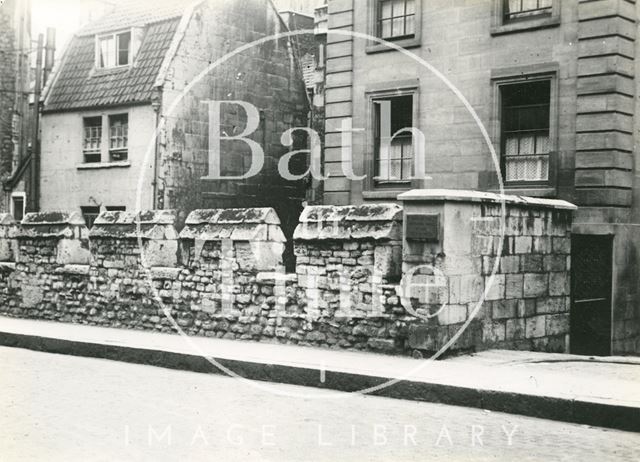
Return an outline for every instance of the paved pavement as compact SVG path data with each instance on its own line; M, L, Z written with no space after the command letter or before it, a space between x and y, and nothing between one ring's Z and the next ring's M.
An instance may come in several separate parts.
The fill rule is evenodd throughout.
M592 424L628 430L640 430L640 359L627 357L592 358L567 355L506 351L492 351L440 361L415 360L411 358L305 347L180 336L139 331L7 318L0 317L0 345L29 347L38 350L106 358L196 371L221 372L201 356L214 358L229 369L224 371L259 380L350 391L374 388L377 393L385 396L460 405L586 424ZM312 387L300 390L300 397L327 396L325 392ZM281 390L261 381L261 388L277 393Z
M274 385L281 393L269 393L248 383L223 376L173 370L92 358L84 358L0 347L0 444L2 461L46 460L67 462L93 460L195 460L244 461L248 460L299 461L331 460L400 461L534 461L545 460L582 461L635 461L640 459L640 434L438 404L424 403L345 393L341 400L321 399L335 392L316 390L316 398L302 397L305 388L288 385Z

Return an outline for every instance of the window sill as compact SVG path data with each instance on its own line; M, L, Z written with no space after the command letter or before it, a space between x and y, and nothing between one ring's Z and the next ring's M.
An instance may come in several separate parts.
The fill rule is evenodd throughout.
M416 37L397 40L388 40L388 42L405 49L419 47L421 44L420 37ZM397 51L396 49L387 45L376 42L370 42L370 43L365 50L367 54L379 53L382 52Z
M408 187L403 189L376 190L363 191L362 193L363 199L368 200L377 200L386 199L397 200L397 196L411 189L412 188Z
M492 27L490 32L492 36L504 35L505 34L521 32L559 26L561 22L559 16L551 16L553 17L548 17L518 22L510 23Z
M536 197L555 198L557 195L557 191L555 187L545 186L533 186L535 185L527 186L521 186L505 185L504 190L504 194L522 196ZM493 189L488 192L496 193L500 194L502 192L498 189Z
M119 162L109 162L101 163L103 162L77 164L77 170L92 170L99 169L122 168L127 168L131 166L131 163L128 161L123 161Z

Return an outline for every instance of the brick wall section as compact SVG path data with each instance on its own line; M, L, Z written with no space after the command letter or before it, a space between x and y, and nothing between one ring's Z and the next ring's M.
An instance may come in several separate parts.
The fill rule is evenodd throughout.
M496 255L496 227L500 208L495 205L478 204L470 206L482 219L467 232L458 226L458 232L469 247L456 249L447 244L435 258L447 281L444 292L440 287L423 300L411 293L408 299L418 314L432 314L437 302L451 303L441 313L424 321L407 309L400 286L403 244L405 265L416 265L402 240L403 211L398 205L382 205L306 208L294 238L298 262L295 274L282 271L284 239L276 213L271 209L194 210L179 236L175 230L176 213L170 211L146 212L138 216L125 212L105 212L98 218L90 234L74 214L29 214L20 227L0 219L4 252L0 252L0 306L3 315L175 333L174 322L190 335L376 351L405 354L415 350L433 353L456 334L487 284L488 266ZM476 349L492 347L565 351L568 331L567 294L570 214L565 211L542 211L538 206L519 204L509 208L505 256L482 310L452 349ZM451 204L459 212L467 214L466 206ZM17 242L17 251L12 252L11 242Z
M581 0L578 5L579 18L578 29L578 79L577 83L578 107L576 122L576 201L579 205L594 206L630 207L632 203L633 169L633 139L634 113L633 100L636 93L635 72L636 7L635 1L623 0L603 0L591 1Z

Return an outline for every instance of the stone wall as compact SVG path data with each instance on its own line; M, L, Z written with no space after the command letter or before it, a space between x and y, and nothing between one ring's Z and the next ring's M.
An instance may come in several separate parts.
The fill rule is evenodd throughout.
M191 213L179 235L175 229L176 213L170 211L140 212L104 212L89 232L76 214L29 214L20 226L5 216L0 222L0 312L5 315L96 325L174 332L179 327L189 335L366 350L404 354L416 351L430 355L455 336L487 289L485 302L452 350L495 347L566 351L568 331L568 287L570 208L559 201L541 204L512 201L507 206L507 237L493 286L488 283L499 240L500 205L494 197L475 203L421 197L420 201L406 198L406 207L390 204L339 207L317 206L305 208L295 235L296 273L285 273L282 262L285 238L273 208L197 210ZM441 212L445 239L420 251L404 237L403 224L416 207L433 207ZM416 272L411 282L407 278L415 267L429 261L433 270Z
M403 270L404 275L413 274L418 283L417 301L412 300L418 314L422 309L427 321L410 327L409 346L429 350L438 349L455 336L465 322L472 318L467 329L457 342L458 347L470 348L479 343L486 347L564 352L569 350L571 216L575 206L563 201L523 198L465 191L416 190L399 196L404 202L405 216L425 216L438 217L434 238L428 242L411 240L409 232L405 232ZM442 327L449 326L448 332Z

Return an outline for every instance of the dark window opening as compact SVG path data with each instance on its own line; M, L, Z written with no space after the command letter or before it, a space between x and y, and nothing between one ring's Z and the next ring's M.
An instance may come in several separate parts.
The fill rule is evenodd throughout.
M550 155L551 146L550 137L550 80L523 83L505 84L500 87L501 95L501 144L503 171L505 182L545 182L549 181Z
M13 211L14 219L18 222L22 221L24 217L24 210L25 202L24 197L20 196L12 196L13 204Z
M552 12L553 0L504 0L504 18L505 22L510 22L529 19L533 17L546 16L551 16Z
M94 206L81 206L81 212L83 217L88 228L92 228L93 225L100 212L100 207Z
M84 129L83 142L83 157L85 163L96 163L101 161L101 150L102 128L102 118L99 116L95 117L83 118Z
M410 38L415 36L415 20L416 22L415 0L379 0L377 7L377 37L388 40L404 38Z
M402 183L409 183L412 175L413 157L413 139L410 131L397 132L413 126L413 95L407 95L378 100L374 101L375 159L374 179L376 184L380 186ZM385 123L389 126L384 128ZM385 122L387 116L389 120Z

